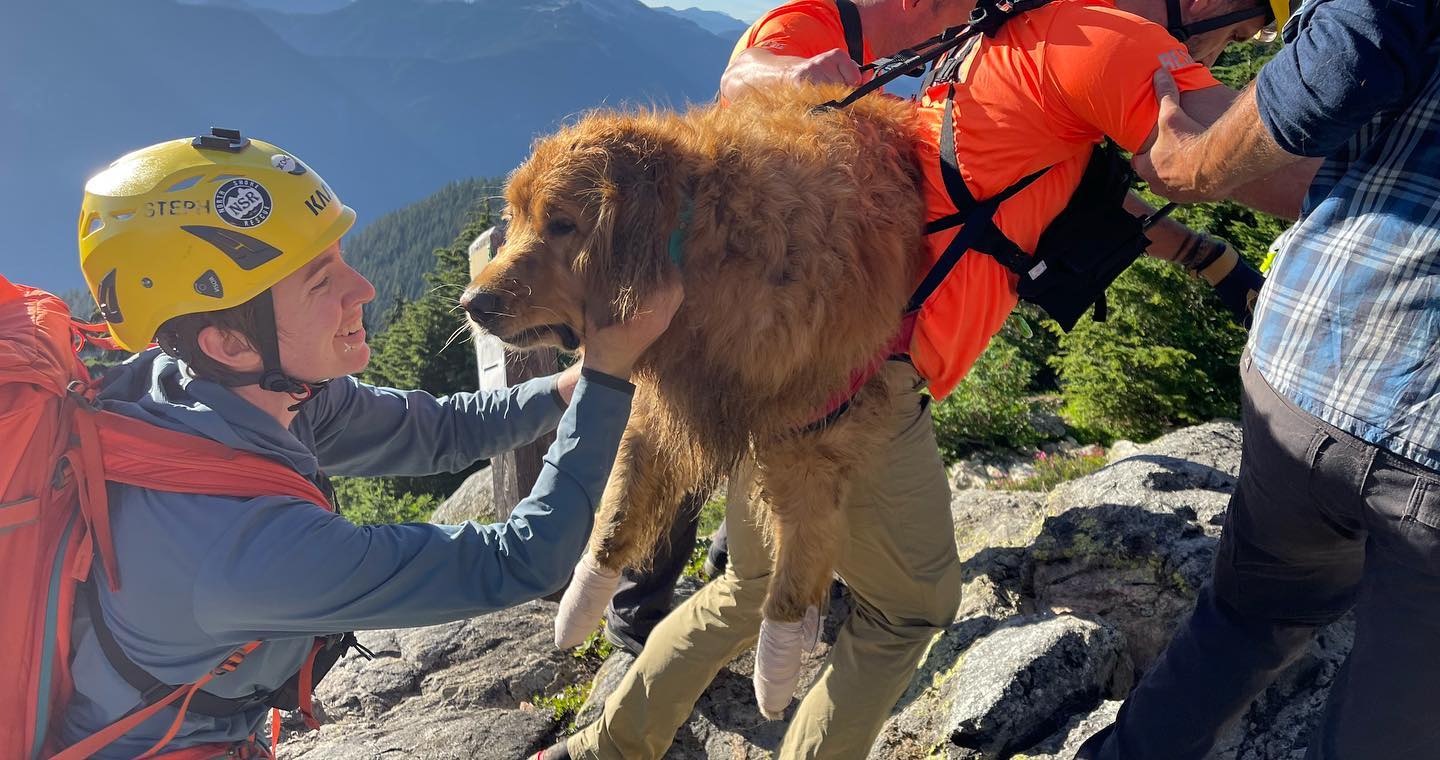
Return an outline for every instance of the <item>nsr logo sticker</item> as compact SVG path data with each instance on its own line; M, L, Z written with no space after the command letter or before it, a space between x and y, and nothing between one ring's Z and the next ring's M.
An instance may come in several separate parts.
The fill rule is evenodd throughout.
M244 228L254 227L264 222L271 213L272 205L270 194L261 184L250 179L236 178L225 182L216 192L214 198L214 207L218 215L226 222L234 226Z

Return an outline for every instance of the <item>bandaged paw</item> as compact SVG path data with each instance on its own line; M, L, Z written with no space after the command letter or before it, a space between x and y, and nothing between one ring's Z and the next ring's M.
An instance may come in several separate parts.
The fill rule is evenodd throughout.
M567 649L580 645L596 628L621 579L620 571L604 569L597 564L588 551L576 565L572 579L561 600L555 622L555 643L558 648Z
M814 648L819 639L820 623L818 609L812 605L800 621L784 622L767 619L762 620L756 653L753 681L758 705L763 717L772 720L780 719L794 695L799 678L802 654Z

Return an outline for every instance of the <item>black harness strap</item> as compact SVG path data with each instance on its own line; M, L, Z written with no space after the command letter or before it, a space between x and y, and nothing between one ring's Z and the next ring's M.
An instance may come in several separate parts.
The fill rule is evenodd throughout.
M1264 16L1273 20L1273 14L1267 2L1257 6L1232 12L1218 17L1196 21L1189 24L1183 24L1179 0L1167 0L1167 31L1178 41L1182 43L1193 37L1254 18Z
M954 88L952 84L946 99L940 140L940 165L942 177L948 194L957 211L928 223L925 229L926 235L963 225L962 229L950 243L912 295L907 310L918 310L940 285L967 251L973 249L991 256L1013 272L1022 275L1031 267L1029 255L1008 239L992 221L1000 204L1019 193L1047 171L1048 167L1025 177L983 202L977 201L966 184L960 171L954 138L953 119Z
M948 29L911 47L863 66L862 70L873 70L875 75L871 80L862 84L843 99L828 101L812 109L818 112L844 108L902 76L917 74L930 64L977 35L993 36L1010 18L1045 5L1051 0L979 0L967 24ZM849 0L837 0L837 7L844 8L841 4ZM847 27L847 43L850 34ZM842 9L842 26L844 14Z
M864 45L860 13L852 0L834 0L839 14L845 38L849 56L858 66L864 66Z

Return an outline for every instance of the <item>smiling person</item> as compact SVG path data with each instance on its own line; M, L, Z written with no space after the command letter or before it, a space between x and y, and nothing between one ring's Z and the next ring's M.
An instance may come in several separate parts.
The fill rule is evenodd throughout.
M247 641L261 643L232 673L205 686L180 716L172 705L107 746L98 757L134 757L157 745L178 757L247 756L268 707L307 661L314 638L353 630L427 625L462 619L548 594L564 584L584 545L630 409L632 388L627 379L637 357L665 330L683 296L678 285L668 288L629 322L586 330L584 360L565 372L499 391L435 398L425 392L373 387L353 378L370 360L361 314L376 292L342 257L340 240L356 217L315 172L283 149L227 129L214 134L162 143L125 155L87 183L80 232L81 267L117 343L140 353L108 375L98 401L103 409L281 462L329 493L326 475L418 475L455 471L559 429L532 493L500 524L356 526L323 506L294 497L194 495L109 483L119 589L98 562L89 585L94 599L74 625L73 699L63 719L61 743L74 744L166 694L154 685L194 683Z

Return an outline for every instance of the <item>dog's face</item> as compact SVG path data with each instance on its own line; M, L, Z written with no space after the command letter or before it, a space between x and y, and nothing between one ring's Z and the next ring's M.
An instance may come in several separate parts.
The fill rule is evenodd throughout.
M601 113L538 143L531 158L515 171L507 185L506 237L496 256L470 284L460 302L474 324L516 348L557 347L574 351L584 340L587 306L599 325L628 317L662 279L669 262L665 244L678 212L679 190L667 148L637 132L634 118Z

